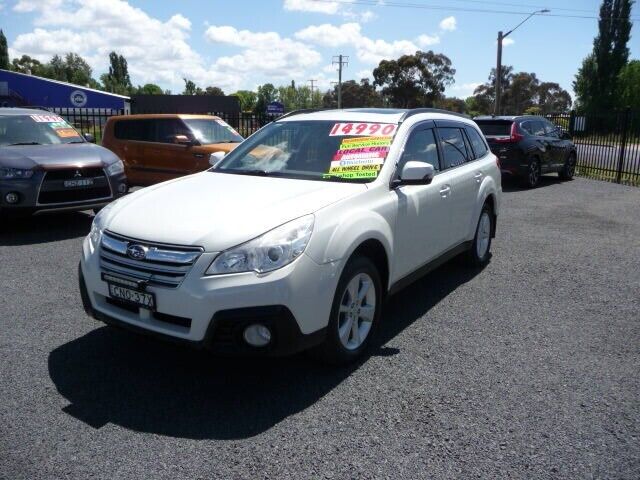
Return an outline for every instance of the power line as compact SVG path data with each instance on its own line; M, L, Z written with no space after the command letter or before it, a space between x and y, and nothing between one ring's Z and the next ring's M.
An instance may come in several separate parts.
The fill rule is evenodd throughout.
M382 4L377 0L311 0L320 3L338 3L348 5L359 5L381 7L392 7L450 11L455 11L477 13L507 14L516 15L526 15L530 13L529 11L501 10L473 8L467 7L461 7L438 5L429 5L417 3L411 3L385 0ZM562 18L591 19L599 19L598 15L579 15L561 14L547 13L543 16ZM629 21L634 22L640 20L640 18L630 17ZM626 18L618 17L611 17L610 20L620 20Z

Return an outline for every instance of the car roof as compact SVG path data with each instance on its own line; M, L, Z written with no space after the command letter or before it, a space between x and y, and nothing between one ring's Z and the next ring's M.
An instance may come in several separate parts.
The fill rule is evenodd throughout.
M56 114L44 109L32 108L20 108L2 107L0 110L0 115L5 116L10 116L33 115L52 115Z
M277 122L322 120L356 122L399 123L410 117L421 115L423 119L462 120L471 123L471 118L454 112L428 108L408 109L382 108L351 108L349 109L311 110L292 111L276 120Z
M154 119L170 118L191 119L220 119L220 117L212 115L202 114L168 114L142 114L120 115L113 116L108 119L111 120L131 120Z
M475 121L499 120L500 121L511 121L527 119L545 119L541 116L531 115L522 115L504 116L484 115L482 116L473 117Z

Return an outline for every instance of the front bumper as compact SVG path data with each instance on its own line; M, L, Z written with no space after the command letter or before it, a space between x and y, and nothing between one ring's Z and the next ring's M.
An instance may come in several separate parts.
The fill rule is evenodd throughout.
M35 215L65 211L79 211L102 207L126 193L128 189L125 173L123 173L107 177L111 194L92 199L79 201L67 201L51 203L38 203L43 181L46 171L36 171L30 179L10 180L0 180L0 211L4 214L22 216ZM6 195L11 192L16 193L19 199L18 203L12 204L7 202Z
M203 253L177 288L148 286L146 290L155 294L157 304L155 313L143 308L131 307L109 298L107 282L102 281L98 251L94 250L89 239L85 239L79 270L80 286L84 309L92 316L103 322L201 348L208 348L222 354L258 354L279 355L290 354L318 344L323 340L339 275L339 267L336 263L319 265L304 253L290 265L264 275L249 273L209 276L203 275L216 253ZM251 347L242 339L244 328L253 323L261 323L272 331L272 341L264 348Z

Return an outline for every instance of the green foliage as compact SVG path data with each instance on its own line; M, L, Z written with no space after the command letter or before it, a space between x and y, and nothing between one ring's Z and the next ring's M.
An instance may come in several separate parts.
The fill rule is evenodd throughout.
M289 86L281 86L277 88L277 100L283 103L286 111L317 107L321 105L322 99L320 92L315 91L313 95L309 86L296 87L294 82Z
M566 112L570 109L572 102L570 94L557 83L553 82L541 82L535 73L522 72L514 73L512 66L502 66L502 79L501 114L521 114L527 111L535 111L545 114ZM490 71L488 82L476 88L473 96L474 100L473 110L483 114L493 113L495 98L496 72L495 68Z
M618 78L619 96L619 105L622 109L628 107L634 110L640 111L640 60L631 60L621 71Z
M22 55L22 57L13 59L11 69L17 72L25 74L30 74L39 76L43 76L43 64L39 61L27 55Z
M197 92L197 94L211 95L214 96L225 96L224 92L221 88L213 86L209 86L203 91Z
M8 50L7 41L6 37L0 28L0 69L8 70L11 66L9 58Z
M197 93L198 88L194 82L193 81L186 78L182 78L185 83L185 87L183 93L182 91L182 95L196 95Z
M275 86L271 83L267 83L257 88L257 97L255 106L254 111L259 114L265 114L267 105L277 99L277 90Z
M444 97L435 101L434 107L454 112L461 113L467 113L467 103L463 100L459 98L455 97Z
M109 71L100 77L103 84L104 90L123 95L127 95L131 94L133 89L128 71L128 67L127 60L121 55L119 55L115 52L111 52L109 55L110 64Z
M629 51L627 45L630 38L631 27L630 14L634 0L603 0L600 10L598 27L599 32L593 43L593 52L583 60L583 64L579 70L574 82L574 89L578 99L579 109L584 112L592 112L608 110L618 105L617 96L619 76L628 61Z
M157 84L148 83L143 86L138 86L133 93L140 95L161 95L165 93Z
M373 72L374 80L374 85L382 87L382 94L389 99L392 106L406 108L411 108L423 106L433 106L436 100L442 96L445 88L454 82L453 78L455 71L449 58L442 54L436 54L432 51L424 52L418 51L413 55L404 55L396 60L383 60Z
M241 109L244 112L249 112L255 109L258 96L256 92L245 90L240 90L230 95L238 97Z
M376 90L374 85L370 83L369 79L364 78L358 84L354 79L342 83L342 108L367 107L381 107L383 104L382 96ZM322 99L322 106L328 108L337 108L338 88L336 84L333 89L326 92Z

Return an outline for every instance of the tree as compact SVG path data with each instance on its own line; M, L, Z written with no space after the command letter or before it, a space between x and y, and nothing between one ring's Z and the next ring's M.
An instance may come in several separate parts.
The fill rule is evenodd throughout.
M616 96L620 73L628 61L629 51L627 45L630 38L631 27L630 14L634 0L603 0L600 8L598 25L599 31L593 43L593 52L583 60L583 64L579 70L574 82L574 90L577 96L580 109L586 112L604 111L612 108L617 105Z
M183 78L185 85L184 92L183 90L182 95L196 95L198 88L194 82L193 81L186 78Z
M157 84L148 83L143 86L138 86L134 94L143 95L161 95L165 93Z
M259 114L263 114L266 112L266 108L268 104L276 100L277 96L277 90L275 86L271 83L267 83L257 88L257 98L254 111Z
M206 89L201 94L207 95L218 96L225 96L225 95L224 91L220 88L215 86L208 86L210 87L206 87Z
M640 60L632 60L623 68L618 78L619 94L619 106L622 108L629 108L640 111Z
M11 65L8 52L7 40L1 28L0 31L0 69L9 70Z
M39 61L27 55L23 55L19 58L14 58L12 62L11 69L17 72L25 74L29 74L33 75L42 76L43 70L43 64Z
M562 89L558 83L552 82L541 82L538 88L538 94L537 105L540 109L540 113L544 115L555 113L564 113L570 110L572 103L571 95L566 90Z
M434 107L459 113L467 113L467 103L463 100L459 98L453 97L444 97L435 101Z
M240 90L230 95L237 97L241 107L241 111L246 112L253 111L256 105L257 98L257 94L255 92L246 90Z
M109 57L110 63L109 72L102 75L101 80L106 91L126 95L130 94L133 89L128 71L128 67L127 60L121 55L119 55L115 52L110 52Z
M382 93L389 98L393 106L407 108L422 106L432 106L436 100L442 96L445 88L454 82L453 78L455 71L449 58L442 54L436 54L432 51L424 52L418 51L413 55L404 55L396 60L383 60L373 72L374 80L374 85L382 87Z
M370 83L369 79L364 78L358 84L354 79L342 83L342 108L367 107L381 107L383 103L381 95L376 90L374 85ZM336 84L333 89L326 92L322 99L322 106L329 108L337 108L338 88Z

